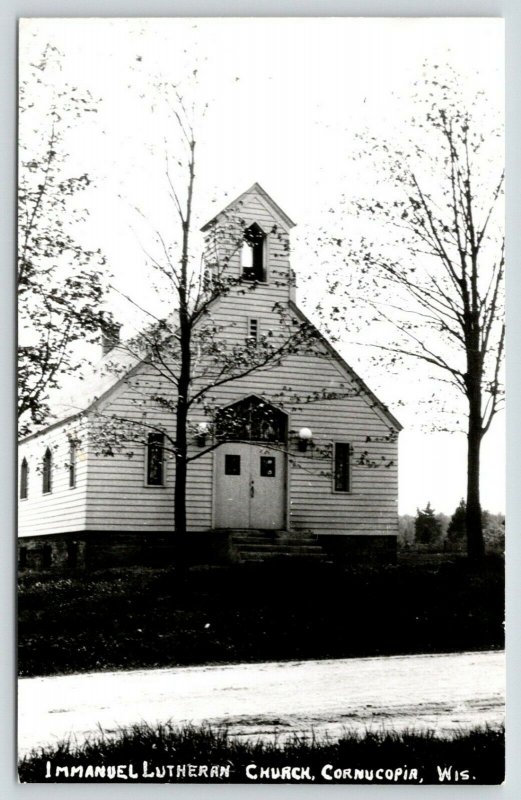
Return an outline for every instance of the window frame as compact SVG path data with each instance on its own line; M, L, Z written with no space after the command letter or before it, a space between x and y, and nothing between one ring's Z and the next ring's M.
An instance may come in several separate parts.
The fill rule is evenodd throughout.
M260 249L260 264L262 272L262 276L260 279L255 277L251 278L245 275L245 269L242 260L243 245L241 245L239 256L240 275L242 280L253 283L268 283L268 271L267 267L268 261L267 255L268 239L268 235L258 223L254 220L243 230L243 243L248 243L248 232L255 226L259 233L255 233L258 237ZM252 249L252 267L248 269L255 270L255 254L253 246Z
M242 463L241 454L233 453L225 453L224 458L224 469L223 474L228 477L240 477L242 473L242 469L243 465ZM236 459L233 462L232 459ZM236 467L238 467L238 472L236 468Z
M19 482L19 500L27 500L29 496L29 467L28 462L26 457L24 456L20 464Z
M351 443L345 440L335 440L331 443L333 444L332 453L332 492L335 494L345 495L352 494L352 447ZM346 472L347 478L347 489L341 489L337 488L337 445L345 446L347 449L347 468Z
M256 345L259 341L260 335L260 321L258 317L247 317L247 336L246 338L247 342L252 342ZM252 322L255 323L256 331L253 335L251 331L251 326Z
M144 449L144 485L146 488L157 489L166 488L166 471L165 448L165 434L158 431L153 431L148 434L146 443ZM150 456L149 456L151 444L150 439L155 436L156 437L161 437L161 449L162 453L161 468L161 482L155 483L150 483Z
M52 472L53 462L51 449L47 447L42 460L42 495L52 494L53 483L52 478Z
M73 440L69 438L69 454L68 475L69 473L68 485L69 489L74 489L77 485L77 443Z

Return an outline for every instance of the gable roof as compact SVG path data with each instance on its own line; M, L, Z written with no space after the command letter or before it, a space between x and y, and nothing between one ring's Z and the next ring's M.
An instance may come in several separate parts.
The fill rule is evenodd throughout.
M201 228L201 231L204 232L217 222L218 218L227 211L231 210L243 200L249 194L254 193L259 194L272 210L274 214L280 218L285 223L288 228L292 228L296 225L291 219L278 205L265 190L261 187L259 183L255 182L252 186L232 201Z
M359 385L363 392L372 402L374 406L380 410L394 427L399 431L403 429L402 425L383 402L382 403L355 371L343 358L333 346L308 318L302 310L291 299L288 304L291 309L300 319L311 327L334 360L337 361L347 374Z
M55 420L40 430L23 437L20 441L26 441L74 419L92 408L99 402L109 396L144 360L121 350L116 354L117 346L102 358L98 366L83 380L76 393L62 395L53 405L57 412ZM289 308L303 322L310 326L330 355L362 390L362 395L369 399L373 407L377 408L398 432L404 428L388 408L371 390L367 385L295 303L290 299Z
M85 376L76 391L72 393L60 392L57 398L53 399L54 419L50 424L22 438L21 441L26 441L46 432L79 416L107 397L143 362L144 358L133 356L123 349L116 346L98 364L89 374ZM402 430L403 426L369 388L296 304L293 300L289 300L289 307L299 318L313 329L320 341L332 357L342 368L361 388L363 392L397 430ZM250 193L255 193L262 197L276 215L290 228L296 225L257 182L236 198L200 229L204 232L216 222L220 215L231 209Z
M141 359L116 346L100 360L96 366L91 368L78 382L74 389L61 390L52 398L53 418L47 425L21 438L19 442L24 442L49 431L78 417L83 413L91 409L100 401L111 394L132 372L141 363Z

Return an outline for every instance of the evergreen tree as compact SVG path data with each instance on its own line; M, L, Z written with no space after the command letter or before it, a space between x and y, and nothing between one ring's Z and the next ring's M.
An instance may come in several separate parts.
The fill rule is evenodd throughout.
M426 508L422 510L417 509L417 515L415 521L415 540L417 544L432 545L436 544L441 539L441 524L428 501Z
M466 533L467 529L466 522L466 503L463 497L451 518L447 532L447 541L452 550L453 547L463 547L466 540Z

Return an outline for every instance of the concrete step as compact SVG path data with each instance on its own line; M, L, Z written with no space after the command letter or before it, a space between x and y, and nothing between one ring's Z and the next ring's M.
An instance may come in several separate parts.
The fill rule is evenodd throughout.
M275 552L271 551L271 552L262 551L262 552L251 551L242 553L240 559L241 563L256 563L276 559L282 559L308 561L319 561L326 560L324 553L305 554L303 553L289 551Z
M247 543L240 546L239 549L241 553L256 552L262 553L264 552L271 553L269 552L309 553L311 554L316 553L321 554L323 551L321 547L317 545L304 545L296 544L292 545L282 544L261 544Z
M318 542L318 537L311 530L295 531L291 530L245 529L237 529L228 532L240 563L256 563L277 558L326 561L326 555Z
M237 546L242 546L248 544L257 544L278 545L280 544L290 546L311 545L317 545L317 537L282 537L284 536L276 537L242 536L234 536L231 537L232 543Z
M271 537L276 536L282 536L290 538L299 538L303 536L316 536L312 530L308 529L298 530L276 529L252 529L254 528L238 529L215 529L217 533L227 533L233 536L248 536L253 535L263 537L267 536Z

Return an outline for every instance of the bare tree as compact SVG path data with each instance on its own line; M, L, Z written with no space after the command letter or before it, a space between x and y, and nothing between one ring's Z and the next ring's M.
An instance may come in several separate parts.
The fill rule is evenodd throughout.
M76 371L83 363L75 351L75 343L96 338L103 322L101 307L103 295L102 267L104 260L99 250L85 248L75 237L75 226L86 212L75 209L74 198L91 184L89 176L68 168L65 139L69 128L96 110L96 104L90 94L48 77L48 71L60 71L60 52L48 44L38 63L34 63L20 81L20 123L18 263L18 288L19 306L18 413L22 435L29 433L32 427L44 422L49 410L48 393L59 386L64 377Z
M133 413L129 415L99 411L91 434L99 452L109 456L134 444L146 445L150 433L158 433L167 441L162 449L175 460L174 506L176 538L181 548L187 525L186 490L189 464L220 445L222 438L211 436L209 442L190 454L189 441L198 431L202 440L205 436L189 416L199 409L214 431L218 406L213 392L220 387L261 370L275 367L291 354L307 350L322 353L314 328L283 306L277 309L276 324L256 337L244 338L240 344L228 336L234 322L220 323L213 314L216 303L233 291L243 295L257 291L260 283L251 276L234 272L230 265L244 242L245 221L242 217L240 205L221 216L207 231L202 262L192 239L196 176L196 139L192 109L187 109L178 88L169 86L170 110L179 141L175 163L165 154L165 178L170 202L177 220L177 229L166 234L152 224L152 246L144 252L171 299L171 313L161 317L142 307L150 322L139 334L118 344L114 352L114 370L119 371L123 359L127 367L140 364L141 369L127 375L125 381L133 396ZM173 426L164 425L165 411ZM270 234L283 237L274 227Z
M375 360L385 369L404 361L427 365L430 376L442 382L435 401L444 398L453 410L457 409L457 395L464 399L468 448L466 513L468 556L479 560L484 554L480 492L480 445L503 401L502 368L504 352L504 244L501 203L504 181L501 160L501 130L486 130L482 114L492 114L483 95L467 106L458 94L457 76L442 76L439 67L428 68L411 124L412 135L404 135L398 147L368 134L363 137L366 166L377 163L379 174L373 198L353 201L349 207L367 227L360 239L346 238L341 233L333 238L344 263L329 286L334 296L333 317L337 321L348 319L352 328L355 309L364 308L364 323L379 355Z

